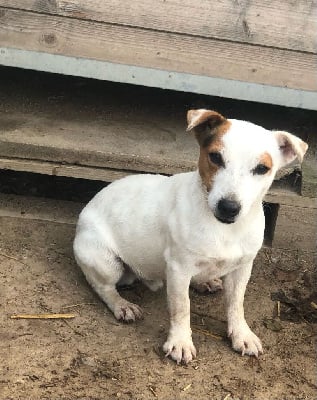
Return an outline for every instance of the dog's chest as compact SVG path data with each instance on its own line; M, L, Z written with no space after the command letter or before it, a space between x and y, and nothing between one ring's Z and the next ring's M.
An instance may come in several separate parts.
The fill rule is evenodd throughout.
M215 278L223 276L227 274L237 268L251 261L253 257L249 255L239 257L235 258L202 258L197 261L195 265L197 269L197 273L202 273L211 277L211 278Z
M195 257L194 263L196 268L197 273L202 273L207 274L212 277L218 277L223 276L235 269L241 267L241 266L250 262L254 259L256 253L255 246L247 240L241 240L237 239L227 240L225 239L213 242L211 246L201 241L204 247L196 248L197 251L194 257Z

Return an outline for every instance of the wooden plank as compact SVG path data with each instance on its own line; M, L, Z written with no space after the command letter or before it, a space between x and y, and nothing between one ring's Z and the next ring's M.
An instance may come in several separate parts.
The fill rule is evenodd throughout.
M48 146L36 144L31 144L15 141L8 142L0 141L0 154L6 157L9 153L14 158L19 158L27 160L42 161L49 160L59 164L68 163L85 167L104 168L123 170L128 171L168 174L185 172L196 168L196 161L184 158L177 160L163 156L160 158L158 154L155 154L155 158L151 156L144 157L137 154L130 154L127 152L119 153L121 152L112 153L109 151L88 150L84 148L80 149L63 148L59 146L56 146L56 142L53 142ZM96 147L98 147L98 140L96 137ZM57 174L61 167L56 170L55 174ZM30 137L26 136L27 140Z
M298 90L241 81L176 72L167 71L151 68L147 68L96 60L74 57L2 47L0 45L0 64L7 66L63 74L110 81L172 90L210 95L249 101L281 105L288 107L300 108L310 110L317 110L317 91Z
M55 127L50 128L49 124L54 122L46 119L47 126L43 120L36 129L34 125L17 128L14 133L0 129L0 155L5 158L14 158L37 161L49 161L54 163L75 165L87 167L116 169L121 170L168 174L177 173L195 169L197 164L198 150L194 139L190 137L181 140L181 131L176 132L174 139L167 134L160 134L167 139L160 140L151 135L156 129L146 131L138 137L132 138L133 133L137 134L137 126L130 131L131 139L128 133L122 132L120 138L114 141L119 126L112 132L113 125L103 130L92 130L86 125L87 130L75 130L76 122L72 128L66 127L61 130ZM66 121L60 121L62 125ZM58 169L54 172L58 174Z
M312 91L317 90L316 67L317 55L308 53L299 54L292 51L275 49L230 42L194 37L186 37L180 35L128 27L109 25L69 18L57 17L26 12L2 9L0 22L0 44L7 47L87 58L145 67L152 67L164 70L223 78Z
M23 220L40 220L48 222L75 225L79 214L85 204L75 201L56 200L48 198L44 198L0 193L0 217L1 225L6 223L9 219L16 218Z
M298 194L291 191L275 187L274 182L266 196L265 199L266 202L276 204L295 207L310 208L317 209L317 198L304 197Z
M302 165L302 185L301 192L303 196L312 197L317 197L317 168L316 157L311 157L305 159Z
M106 182L110 182L138 172L136 171L118 170L114 170L110 168L100 168L75 165L68 165L59 163L21 159L0 158L0 169L14 171L35 173L56 176L60 176L92 180L98 180Z
M169 110L160 110L154 105L146 104L136 97L133 102L119 103L110 97L103 96L103 103L98 105L90 98L86 100L86 106L78 113L79 104L75 99L71 102L62 100L62 106L57 102L58 107L52 102L47 102L47 98L36 92L27 101L23 100L17 103L15 98L11 99L6 96L7 102L0 109L0 155L4 158L14 158L38 161L48 161L54 163L121 170L159 173L168 174L187 171L196 167L199 150L197 143L191 134L186 133L185 110L180 108L176 113ZM40 111L37 105L43 101L45 106ZM22 102L28 111L21 111ZM121 94L120 100L125 101Z
M39 110L37 106L28 106L28 113L16 109L16 101L5 97L4 113L0 111L0 167L34 172L101 180L111 181L133 172L173 174L196 169L199 150L198 146L192 135L185 132L184 114L175 107L173 113L148 105L144 111L137 97L134 104L107 104L107 99L103 96L103 105L108 112L104 119L100 117L99 110L94 109L94 103L87 107L78 115L77 104L69 102L57 106L50 104ZM18 101L18 107L23 108L23 104L40 102L45 99L36 94L24 102ZM279 176L283 176L283 171L279 171Z
M100 180L106 182L111 182L129 175L141 173L137 171L115 170L106 167L102 168L91 167L75 165L69 165L42 161L38 161L26 159L4 158L0 158L0 169L28 172L49 175L60 176L93 180ZM317 209L317 199L315 198L303 197L289 190L275 189L274 184L265 198L265 202L295 207L301 207L302 210L309 209Z
M77 18L156 30L240 42L315 53L317 48L316 20L317 16L317 1L267 0L240 1L225 0L214 2L203 0L196 2L189 0L178 0L162 1L154 0L138 0L131 2L126 2L119 0L64 0L54 1L44 0L40 1L28 0L0 0L0 5L4 7L54 14Z
M316 224L317 218L317 208L306 208L283 205L279 209L276 227L272 246L276 248L291 249L300 249L304 251L315 252L316 250L316 238L317 228Z

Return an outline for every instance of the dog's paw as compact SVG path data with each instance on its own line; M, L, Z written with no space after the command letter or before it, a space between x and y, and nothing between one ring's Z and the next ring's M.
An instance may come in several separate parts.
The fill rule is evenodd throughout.
M192 341L191 337L186 339L182 338L183 339L178 339L174 337L169 337L163 346L163 350L166 354L166 357L170 356L174 360L179 364L182 362L187 365L192 359L196 357L196 349Z
M127 301L117 303L113 311L116 318L117 319L121 321L128 322L133 322L137 319L141 319L143 314L142 310L138 305L131 303Z
M214 293L218 291L223 289L223 287L222 280L217 278L218 279L213 279L209 281L201 283L198 283L192 282L191 285L197 292L202 293Z
M236 329L234 329L228 334L232 341L232 346L235 351L239 352L243 355L248 355L257 357L261 354L263 354L263 350L261 342L259 338L252 332L248 326L247 326Z

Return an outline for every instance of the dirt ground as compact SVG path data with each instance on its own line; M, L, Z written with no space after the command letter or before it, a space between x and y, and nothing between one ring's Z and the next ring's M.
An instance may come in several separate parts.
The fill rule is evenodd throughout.
M60 212L58 222L34 215L25 219L25 206L21 206L21 215L0 215L0 277L1 281L0 306L0 399L7 399L157 399L288 399L316 399L316 356L314 344L316 339L316 280L313 254L263 248L256 261L251 281L248 286L245 302L247 320L264 343L265 353L258 359L240 356L232 350L226 336L226 326L222 293L211 295L199 295L191 290L191 313L194 342L198 351L198 358L187 366L179 366L162 355L161 347L167 335L168 323L165 290L155 293L138 284L122 293L126 298L139 304L145 312L145 319L134 324L119 324L88 285L74 261L72 253L72 242L75 227L72 221L64 220ZM75 313L75 318L67 320L24 320L10 319L11 315L22 313L66 313ZM281 305L277 318L277 302Z

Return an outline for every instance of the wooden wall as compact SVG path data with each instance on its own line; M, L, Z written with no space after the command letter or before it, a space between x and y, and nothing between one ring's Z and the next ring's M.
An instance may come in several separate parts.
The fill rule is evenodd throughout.
M251 0L223 0L219 1L203 0L199 1L185 0L137 0L133 1L107 0L0 0L0 45L5 47L113 62L114 63L228 79L307 91L317 91L317 31L317 0Z

